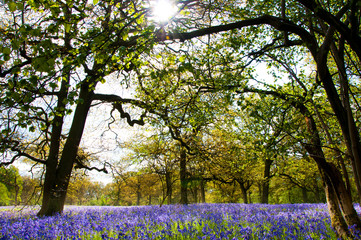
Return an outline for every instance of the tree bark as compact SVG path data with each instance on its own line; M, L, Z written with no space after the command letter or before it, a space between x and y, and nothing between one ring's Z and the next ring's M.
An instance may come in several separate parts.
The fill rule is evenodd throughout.
M238 181L237 182L239 183L242 195L243 202L246 204L250 203L248 201L247 189L248 190L245 186L244 182Z
M140 204L141 197L141 193L139 187L138 188L136 193L137 197L136 205L139 206Z
M341 99L344 107L347 113L347 117L349 126L350 146L348 147L349 155L353 157L352 163L352 167L354 175L354 178L359 197L359 201L361 204L361 182L360 175L361 165L360 167L361 161L361 153L360 151L361 149L359 133L355 123L351 107L349 96L349 85L346 71L345 67L344 50L344 41L341 39L339 43L339 48L338 50L335 44L331 44L331 50L333 53L333 57L335 60L337 67L339 71L340 84L341 88Z
M167 170L165 174L166 186L166 190L167 204L169 205L173 203L172 200L172 184L171 173L168 171Z
M187 177L187 171L186 167L187 157L186 149L185 148L181 146L180 153L180 193L181 195L180 204L184 204L184 205L188 204L188 197L187 184L188 186Z
M45 170L45 175L43 189L42 207L38 214L39 216L46 215L54 215L50 211L46 210L49 206L47 206L51 200L51 196L53 191L54 186L56 186L56 175L58 164L59 153L61 141L61 137L63 124L64 120L64 112L60 112L59 114L55 114L52 125L52 129L51 133L49 154L46 161ZM58 98L57 109L65 108L64 100L67 98L68 92L68 81L70 78L70 69L66 73L66 80L62 80L61 87L59 91Z
M265 160L264 175L264 179L262 183L261 201L261 203L269 204L269 192L270 176L270 172L271 166L273 162L273 160L267 159Z
M305 188L301 188L302 194L303 203L308 203L309 202L307 189Z
M352 199L350 193L346 188L341 174L339 170L332 164L327 162L324 156L323 151L321 147L321 141L317 131L316 125L314 120L312 116L308 113L306 108L302 105L299 105L299 108L304 115L305 116L307 128L311 136L308 143L304 145L307 151L317 164L319 169L324 173L326 180L326 185L329 181L338 202L339 207L342 213L344 220L348 226L355 226L356 231L361 229L361 223L353 206ZM341 229L338 235L343 236L345 229ZM335 222L334 224L338 226L342 226L343 222ZM334 220L339 221L337 216Z
M19 203L18 204L18 199L20 188L17 182L17 176L15 173L14 178L14 183L15 195L14 204L16 207Z
M360 179L359 176L361 176L361 146L359 134L356 124L351 111L346 109L349 108L349 103L343 102L348 105L345 109L339 95L337 91L327 65L327 53L325 50L321 49L318 54L314 56L317 66L318 74L325 90L329 101L334 112L337 118L343 134L348 151L351 157L351 161L353 162L353 170L355 177L355 181L358 181L361 187Z
M200 189L201 199L201 203L205 203L206 202L205 195L205 182L203 178L202 177L200 184Z
M58 213L62 213L64 206L68 185L75 160L77 156L77 153L85 125L86 120L92 99L93 91L89 90L88 83L82 85L80 92L79 98L83 100L82 103L78 103L74 115L68 138L64 146L62 154L58 165L56 167L56 156L51 156L54 158L47 164L46 172L47 176L45 177L42 207L38 213L39 216L51 216ZM57 152L55 148L53 152ZM58 144L55 140L55 145Z
M332 184L327 177L325 173L321 168L320 171L323 180L326 197L328 208L330 214L331 222L332 227L333 227L341 238L345 238L350 237L350 235L348 231L347 225L344 219L340 210L337 198L332 186Z
M194 203L198 203L198 186L194 186L193 189L193 195Z

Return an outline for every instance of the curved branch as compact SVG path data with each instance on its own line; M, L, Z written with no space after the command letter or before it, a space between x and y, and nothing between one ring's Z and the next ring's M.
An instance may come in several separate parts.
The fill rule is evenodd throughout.
M0 166L5 166L10 165L16 161L19 157L25 157L37 163L46 164L46 160L40 159L33 156L32 155L25 152L25 149L21 149L20 143L21 142L8 136L4 138L2 137L0 137L0 145L1 149L6 150L6 149L16 153L9 162L0 162Z
M25 157L37 163L46 164L46 160L35 158L37 157L32 156L29 154L22 152L21 150L14 147L12 147L11 150L18 153L14 156L13 156L11 160L7 162L0 162L0 167L3 166L7 166L12 164L20 157Z
M144 119L147 115L148 109L150 109L150 106L143 102L138 100L132 99L123 98L117 95L115 95L109 94L111 95L103 94L94 94L93 99L93 100L97 100L105 102L112 103L113 104L113 108L118 110L120 114L121 118L125 118L127 122L130 126L134 126L135 124L139 125L143 125L145 124ZM145 112L141 114L140 118L138 119L131 119L131 117L129 113L125 112L122 106L125 103L129 103L141 108L145 110ZM153 112L154 114L154 111L150 111Z
M134 126L135 124L143 126L145 124L144 119L146 117L147 111L144 112L140 117L140 119L133 119L132 121L130 114L124 111L122 105L122 103L116 102L117 103L113 103L113 107L119 111L120 115L121 118L125 118L130 126Z
M308 191L312 191L311 189L307 188L308 187L302 185L302 183L298 182L295 178L289 175L284 173L282 173L278 174L282 177L285 177L287 179L293 184L302 189L304 189Z
M107 174L108 172L108 170L106 168L107 163L109 165L107 162L104 163L103 168L91 167L87 166L80 162L78 158L76 158L76 164L74 168L77 169L86 169L90 171L95 170L99 172L103 172Z
M313 53L317 53L317 42L315 38L306 30L300 26L297 25L288 20L273 16L268 15L264 15L257 18L249 19L236 22L228 24L220 25L184 33L170 33L166 36L160 35L156 36L158 41L173 40L179 39L181 41L189 40L190 39L211 34L223 32L235 29L241 29L245 27L253 26L258 25L269 25L276 29L281 31L285 31L293 33L299 36L307 46Z

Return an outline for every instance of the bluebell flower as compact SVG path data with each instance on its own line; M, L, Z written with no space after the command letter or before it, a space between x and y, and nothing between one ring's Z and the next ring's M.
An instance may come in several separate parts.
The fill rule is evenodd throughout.
M329 239L335 235L330 225L330 221L326 204L289 204L277 205L255 204L250 205L240 204L196 204L187 206L176 205L159 207L155 206L133 207L128 208L116 207L74 207L65 209L64 214L51 217L39 218L35 216L35 210L16 214L4 211L0 213L0 239L80 239L89 238L96 235L103 239L175 239L183 237L190 239L299 239L299 235L306 239ZM356 236L360 236L359 232L354 231ZM355 209L360 211L359 207Z

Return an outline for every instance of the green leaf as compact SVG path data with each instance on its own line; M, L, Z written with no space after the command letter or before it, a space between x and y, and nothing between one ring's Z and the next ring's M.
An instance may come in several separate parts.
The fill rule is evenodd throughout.
M51 82L50 84L49 82L49 86L53 89L57 88L59 86L55 83Z
M100 78L100 82L103 84L107 81L103 78Z
M20 43L21 45L20 41L16 40L18 39L13 39L11 42L11 44L14 50L18 50L20 47Z
M10 11L13 12L17 10L17 4L14 2L9 2L8 5Z
M24 8L24 6L22 2L18 2L20 3L17 3L17 9L19 10L23 10Z
M7 54L5 55L9 55L11 53L11 49L7 47L3 47L2 49L2 53Z
M8 54L4 54L4 59L5 61L9 61L10 59L10 55Z
M35 127L34 126L30 126L29 129L30 132L35 132Z
M69 33L71 28L71 24L67 23L65 25L65 32L68 33Z
M186 58L183 54L179 59L180 62L184 62Z

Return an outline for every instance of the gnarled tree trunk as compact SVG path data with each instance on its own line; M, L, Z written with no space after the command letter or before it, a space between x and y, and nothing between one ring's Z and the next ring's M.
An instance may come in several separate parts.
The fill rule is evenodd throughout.
M361 230L361 223L353 206L352 199L350 194L345 185L340 171L332 164L327 162L325 158L322 150L320 137L319 137L315 122L312 116L308 112L304 105L297 105L305 117L308 131L311 135L308 143L304 145L307 151L315 161L323 177L324 181L326 194L328 195L328 202L330 199L329 208L333 211L329 213L331 214L332 225L338 227L336 229L339 236L343 236L348 231L347 226L354 226L356 230ZM340 209L342 213L342 219L339 213ZM337 201L337 204L333 202L336 197ZM345 227L344 222L348 225Z
M324 186L328 208L330 215L332 227L333 227L341 238L345 238L350 237L350 235L347 229L347 225L343 217L339 207L338 201L331 182L328 178L325 173L321 168L320 171L324 185Z

